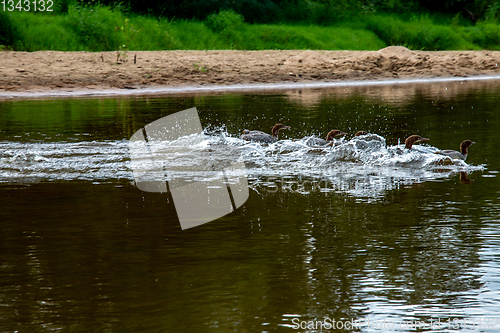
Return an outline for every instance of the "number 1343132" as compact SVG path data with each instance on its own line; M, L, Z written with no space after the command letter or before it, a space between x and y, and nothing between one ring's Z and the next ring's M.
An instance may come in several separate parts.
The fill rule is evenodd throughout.
M18 11L34 11L32 12L41 11L53 11L52 7L54 6L53 0L0 0L0 8L4 11L11 11L9 12Z

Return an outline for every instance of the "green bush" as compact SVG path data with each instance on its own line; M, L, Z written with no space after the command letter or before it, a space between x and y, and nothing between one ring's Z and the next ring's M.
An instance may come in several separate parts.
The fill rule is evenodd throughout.
M280 8L270 0L241 0L234 2L234 10L239 13L243 16L246 22L251 23L265 23L274 22L279 15Z
M311 14L311 7L308 2L304 1L284 0L280 3L280 17L283 21L288 22L306 22L309 18Z
M341 9L345 1L324 0L324 6L315 1L283 0L280 6L289 3L288 18L302 19L302 23L286 24L247 24L243 16L232 10L226 10L208 16L205 21L160 19L123 12L117 8L112 8L101 5L90 6L74 5L69 6L68 12L56 14L25 12L0 13L0 43L21 51L55 50L68 51L157 50L188 49L199 50L234 49L250 50L279 49L368 50L375 50L390 45L402 45L411 49L428 50L500 49L500 27L491 14L489 21L479 21L475 26L458 15L453 16L440 14L427 15L403 14L379 14L360 9L360 13L331 13L324 9L333 7L334 1ZM383 0L388 7L392 0ZM69 3L74 0L65 0Z
M69 9L78 2L76 1L78 0L57 0L59 1L54 1L54 6L53 8L54 12L52 13L57 14L64 14L68 13Z
M465 28L465 35L468 40L472 43L476 44L482 48L489 49L500 50L500 28L499 24L485 23L480 22L476 26Z
M182 48L180 43L177 39L173 37L171 24L167 21L163 20L157 21L157 20L142 16L133 16L129 18L125 18L123 23L120 27L123 42L126 48L130 50L169 50Z
M489 23L498 23L498 21L500 17L500 3L499 1L495 1L487 7L487 8L484 15L484 21L488 22Z
M409 21L404 21L390 16L380 15L373 15L367 19L367 28L371 30L383 41L389 45L400 45L417 50L448 50L477 49L477 47L467 40L461 33L460 29L435 24L425 16L418 18L414 17Z
M339 1L335 3L326 4L318 3L310 3L310 10L309 21L314 24L325 25L329 25L337 23L345 18L349 10L349 5L344 1Z
M119 11L103 6L86 6L74 5L69 8L67 18L67 25L75 32L77 37L82 44L86 45L89 50L94 51L98 51L117 50L125 42L120 33L120 27L123 20L122 15Z
M19 34L17 29L14 24L10 16L11 14L1 11L0 12L0 45L4 45L9 46L13 45L15 41L19 38L18 34Z
M217 33L221 33L225 30L237 30L242 26L244 21L243 17L232 10L225 10L220 12L217 14L211 14L206 18L205 23L211 30Z
M41 13L25 12L14 12L11 17L13 23L17 29L18 35L12 46L15 50L22 51L54 50L67 51L75 51L86 50L86 46L81 44L77 39L74 32L68 30L66 26L66 15L54 15Z

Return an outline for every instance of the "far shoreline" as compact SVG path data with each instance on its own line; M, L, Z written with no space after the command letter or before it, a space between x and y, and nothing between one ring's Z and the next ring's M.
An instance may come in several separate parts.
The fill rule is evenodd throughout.
M2 61L0 65L0 99L30 98L84 97L212 93L293 89L308 89L363 85L415 83L425 81L454 80L484 80L500 78L500 51L413 51L400 46L390 46L377 51L323 51L297 50L235 51L231 50L209 51L131 51L127 61L117 61L116 52L77 52L43 51L31 52L1 51Z
M116 89L118 88L87 89L55 89L48 91L19 91L7 93L0 91L0 100L37 99L72 98L126 97L139 96L159 96L207 94L258 92L271 92L276 91L338 88L347 87L345 88L376 86L419 84L441 83L500 80L500 74L496 75L487 75L468 77L428 77L400 79L366 80L326 82L292 82L249 84L217 85L156 86L133 89L128 88Z

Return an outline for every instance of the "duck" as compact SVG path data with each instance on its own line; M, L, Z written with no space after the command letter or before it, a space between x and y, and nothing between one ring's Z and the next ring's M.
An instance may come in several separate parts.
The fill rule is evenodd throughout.
M429 141L430 139L422 137L418 135L412 135L405 139L405 148L410 149L412 149L413 144L423 141Z
M368 132L360 130L361 131L356 132L355 137L364 135L368 134Z
M240 138L244 140L249 141L265 143L269 143L276 142L278 139L279 131L282 129L290 129L291 127L279 123L274 125L271 131L271 135L257 130L250 131L246 129L243 132Z
M467 148L476 143L470 140L464 140L460 145L460 153L459 151L451 150L440 150L435 152L435 154L439 154L442 155L447 156L453 159L460 159L465 161L467 158L468 152Z
M320 138L316 138L312 137L305 140L305 143L310 146L318 146L333 145L334 138L341 135L345 135L348 133L345 133L339 130L331 130L327 135L325 140L324 140Z

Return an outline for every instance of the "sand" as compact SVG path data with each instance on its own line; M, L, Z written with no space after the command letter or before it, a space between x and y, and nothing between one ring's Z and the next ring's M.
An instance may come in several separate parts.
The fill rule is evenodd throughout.
M141 89L149 87L171 87L293 82L333 82L347 80L370 80L451 77L465 77L500 74L500 51L412 51L403 47L393 46L376 51L321 51L299 50L275 51L131 51L120 54L116 52L66 52L52 51L24 52L2 51L0 65L0 96L7 97L14 92L62 92L83 89L90 91L102 91L108 89Z

